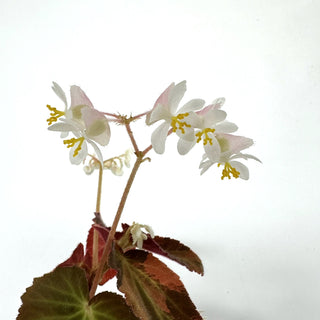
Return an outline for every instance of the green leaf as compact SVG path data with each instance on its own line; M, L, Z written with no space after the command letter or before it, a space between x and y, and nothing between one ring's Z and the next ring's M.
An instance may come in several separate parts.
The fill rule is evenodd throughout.
M54 271L34 280L33 285L27 289L21 298L23 304L20 308L17 320L124 320L137 320L121 296L110 292L104 292L99 294L89 301L89 292L88 285L84 270L75 266L73 267L57 267Z
M176 320L180 319L197 320L201 320L202 318L196 309L179 277L163 263L150 253L142 250L130 250L124 253L118 248L113 248L109 262L110 266L118 271L117 277L118 279L117 285L119 290L125 294L128 306L130 305L136 316L145 320Z

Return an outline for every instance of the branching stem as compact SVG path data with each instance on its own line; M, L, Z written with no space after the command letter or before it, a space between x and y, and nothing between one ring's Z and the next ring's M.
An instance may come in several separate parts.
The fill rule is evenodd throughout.
M142 152L139 150L131 129L130 126L130 119L125 124L126 129L131 141L134 148L136 157L136 161L134 165L128 180L119 204L118 209L116 214L107 239L101 259L90 289L89 296L90 300L94 296L98 285L100 281L112 247L112 243L114 239L117 227L127 199L130 190L137 172L141 164L145 160L144 155L150 150L146 150ZM100 208L101 187L102 179L102 173L103 169L102 166L100 168L98 190L97 205L97 213Z

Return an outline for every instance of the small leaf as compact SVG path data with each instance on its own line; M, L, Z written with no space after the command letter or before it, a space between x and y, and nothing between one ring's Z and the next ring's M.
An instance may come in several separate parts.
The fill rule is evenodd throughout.
M87 280L83 269L76 267L57 267L54 271L34 280L33 285L27 289L21 298L23 304L20 308L17 320L50 320L54 319L65 320L120 320L124 319L129 320L137 320L121 296L114 293L104 292L99 294L89 301L88 300L89 292Z
M69 259L68 259L59 265L57 265L61 267L74 266L81 266L82 263L84 258L84 248L82 243L79 243L79 244L75 250L73 252Z
M128 304L132 309L137 317L146 320L176 320L180 319L197 320L202 319L191 300L183 284L177 275L158 259L148 252L140 250L130 250L124 253L117 248L113 248L109 262L110 266L118 271L117 277L118 279L117 285L119 290L124 293Z
M59 267L67 267L76 266L80 267L84 269L90 286L93 279L99 262L102 256L106 241L109 234L109 229L99 225L94 225L89 229L86 245L86 250L84 255L84 249L82 244L80 243L73 252L71 256L67 260L62 263L57 266ZM99 284L102 285L115 276L116 271L110 268L106 268L105 272L102 277L102 279ZM94 252L94 246L96 246L95 256ZM96 238L94 241L94 236Z
M149 237L143 242L143 249L156 253L171 259L186 267L191 271L194 271L202 275L204 274L204 271L202 263L199 257L188 247L183 244L177 240L165 237L156 236L153 238Z

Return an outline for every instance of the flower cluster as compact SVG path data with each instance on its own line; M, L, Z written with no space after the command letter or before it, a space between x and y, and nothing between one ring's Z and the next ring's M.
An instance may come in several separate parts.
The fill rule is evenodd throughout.
M245 137L232 135L238 128L235 124L226 120L227 113L221 109L225 100L224 98L219 98L215 100L209 105L204 108L205 102L201 99L193 99L186 103L180 108L178 108L186 90L186 80L176 85L173 83L164 91L156 101L153 108L147 116L146 121L147 125L151 125L159 121L164 121L153 131L151 139L152 145L156 153L162 154L165 150L165 143L168 135L175 132L179 138L177 146L178 152L182 155L186 154L198 143L202 143L205 153L200 164L201 174L208 170L213 164L222 165L224 166L221 179L235 177L247 180L249 177L249 171L245 165L234 159L251 159L260 160L251 155L241 153L241 151L249 147L253 144L253 140Z
M197 144L203 144L204 154L199 166L201 175L205 172L214 164L223 167L221 179L235 177L247 180L249 176L248 167L236 160L243 159L253 159L260 162L259 158L241 152L254 144L252 139L231 134L238 130L237 125L226 120L227 114L222 108L225 98L218 98L205 107L205 101L201 99L192 99L179 108L179 105L186 91L186 80L177 84L172 83L159 97L150 111L135 117L126 118L115 114L107 114L112 116L115 123L127 125L128 122L146 115L146 124L150 126L159 121L163 121L154 131L151 136L151 145L157 154L163 154L165 150L165 145L167 137L174 132L178 137L177 149L181 155L185 155ZM49 125L49 130L60 131L65 143L70 150L70 160L72 164L79 164L85 160L88 153L87 142L92 146L97 157L93 157L84 168L86 173L90 174L101 165L105 169L109 169L116 175L123 175L123 165L129 166L130 154L127 152L120 156L103 161L103 157L98 145L105 146L109 143L110 137L109 121L103 112L97 111L80 87L73 85L70 90L71 96L71 103L68 109L66 95L58 84L53 82L53 90L65 105L65 111L60 111L53 107L46 105L51 112L47 121ZM69 139L65 139L70 132L75 136ZM136 152L138 147L131 135Z
M89 143L93 148L99 160L102 164L103 158L97 143L102 146L106 146L109 142L110 138L110 127L107 119L103 113L95 109L89 99L80 87L73 85L70 90L71 96L71 103L69 109L68 106L66 96L64 92L58 84L54 82L53 83L52 89L63 102L65 106L65 111L60 111L53 107L47 104L47 108L51 111L50 116L47 121L50 126L48 129L52 131L57 131L61 132L61 137L66 138L70 132L75 136L70 139L65 139L64 142L70 150L70 160L72 164L80 164L86 157L88 153L87 143Z

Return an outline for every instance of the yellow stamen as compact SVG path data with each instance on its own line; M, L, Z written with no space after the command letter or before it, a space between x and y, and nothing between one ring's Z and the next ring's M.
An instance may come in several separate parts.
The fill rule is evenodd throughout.
M84 139L84 137L79 137L81 138L73 138L66 140L63 141L64 144L67 144L67 148L73 147L78 141L79 143L77 147L74 151L73 157L77 156L79 152L81 149Z
M172 119L171 123L172 129L173 127L173 132L175 132L179 129L183 135L185 133L185 129L182 127L190 127L192 126L188 124L185 122L180 121L189 115L189 113L183 113L185 114L180 114L171 118ZM177 126L178 124L178 128Z
M195 134L196 137L198 137L197 142L198 144L201 140L203 135L204 135L203 144L205 145L209 142L211 146L213 144L212 140L213 139L208 136L208 134L209 132L214 133L216 129L206 128L205 129Z
M240 174L237 170L230 165L230 163L226 162L224 168L222 172L221 180L222 180L226 177L228 177L228 179L231 179L230 173L235 178L239 178ZM221 165L219 162L218 167Z
M65 113L65 112L60 111L55 108L50 106L51 105L47 105L47 108L51 111L53 111L50 114L51 117L47 119L48 125L50 125L54 122L56 122L58 118L66 114Z

